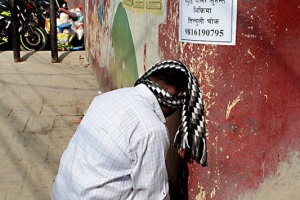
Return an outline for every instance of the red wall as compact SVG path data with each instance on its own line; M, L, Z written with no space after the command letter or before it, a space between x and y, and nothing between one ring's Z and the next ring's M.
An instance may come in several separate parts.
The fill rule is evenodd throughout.
M257 188L269 176L275 173L279 164L289 159L289 155L300 151L300 67L300 28L299 1L288 1L278 0L276 1L238 1L237 34L237 45L230 46L191 45L181 49L178 44L178 21L172 21L174 15L178 15L178 3L168 2L168 19L166 24L162 24L160 30L160 48L163 54L163 59L175 58L183 60L191 66L193 58L202 58L208 67L202 66L196 73L200 80L205 98L206 107L209 112L207 116L208 148L208 168L195 165L189 165L190 174L189 183L189 195L191 200L200 196L210 199L234 199L247 190ZM230 114L226 116L230 110Z
M248 191L258 192L260 187L273 177L279 177L278 170L283 163L292 163L294 159L299 159L300 145L300 67L300 5L299 1L289 0L256 1L252 0L238 0L237 31L237 38L235 46L188 44L183 45L179 43L178 38L179 0L167 0L167 21L159 25L159 45L158 50L162 59L179 59L188 65L198 78L204 95L207 122L208 166L204 168L195 164L189 164L185 170L188 171L188 199L246 199ZM172 123L172 119L167 122L172 131L176 129L176 123ZM299 175L300 163L290 170ZM288 184L290 180L285 180L277 183L282 184ZM172 169L181 170L180 166L174 165ZM68 0L69 3L78 2L74 0ZM182 184L181 180L177 180L176 184ZM93 62L97 70L97 62ZM285 192L289 193L287 188Z

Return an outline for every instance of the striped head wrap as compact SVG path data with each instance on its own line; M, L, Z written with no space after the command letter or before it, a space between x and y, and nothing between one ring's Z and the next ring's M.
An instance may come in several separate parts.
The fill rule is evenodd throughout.
M173 109L177 108L182 107L181 114L181 122L176 133L174 140L174 146L180 150L185 152L185 157L190 160L194 160L202 165L206 165L207 158L206 145L205 128L204 111L204 107L202 98L202 94L197 80L194 75L190 72L184 64L178 61L170 60L166 60L158 63L153 66L141 77L136 81L135 85L143 83L152 91L157 98L160 103L168 107ZM163 89L157 84L149 79L149 78L153 73L165 69L170 69L179 70L184 73L187 79L187 85L185 89L184 93L182 97L175 97L170 94L165 90Z

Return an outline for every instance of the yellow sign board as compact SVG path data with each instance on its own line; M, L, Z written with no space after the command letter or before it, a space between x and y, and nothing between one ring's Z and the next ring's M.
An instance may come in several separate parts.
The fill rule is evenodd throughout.
M123 4L124 8L133 12L146 13L151 13L157 15L162 15L162 0L123 0Z

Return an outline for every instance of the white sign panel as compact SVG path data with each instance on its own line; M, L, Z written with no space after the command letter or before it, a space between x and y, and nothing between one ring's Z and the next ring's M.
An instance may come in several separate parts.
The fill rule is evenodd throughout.
M179 36L179 40L183 42L187 42L207 44L235 45L236 35L237 2L237 0L180 0L180 15Z

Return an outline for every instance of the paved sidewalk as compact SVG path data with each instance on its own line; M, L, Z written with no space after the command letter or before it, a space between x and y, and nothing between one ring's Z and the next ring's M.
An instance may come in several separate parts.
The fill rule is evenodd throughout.
M59 57L62 63L51 64L51 52L21 52L21 56L24 61L20 63L13 63L13 54L10 50L6 52L0 52L0 200L45 200L50 199L50 191L52 183L57 171L59 160L71 137L74 133L78 125L77 121L88 107L91 101L97 93L99 89L97 81L95 77L87 63L85 52L59 52Z

